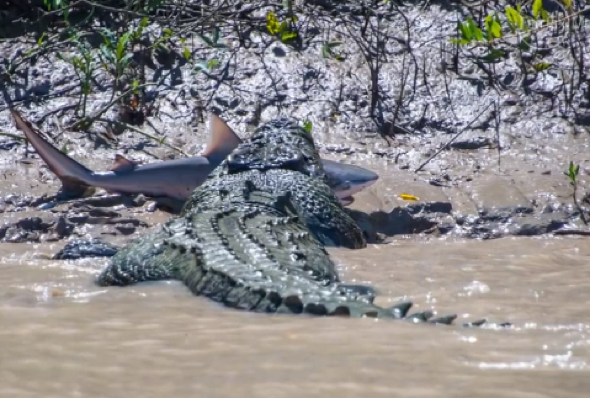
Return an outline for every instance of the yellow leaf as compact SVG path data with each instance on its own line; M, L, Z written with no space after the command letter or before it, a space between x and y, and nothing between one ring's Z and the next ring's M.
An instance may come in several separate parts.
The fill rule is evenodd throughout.
M543 11L543 0L534 0L532 8L532 12L535 19L538 19L542 9Z
M419 201L419 197L413 195L407 194L400 194L399 197L404 200L409 201Z
M268 12L266 16L267 22L267 28L272 35L273 35L279 32L279 24L274 13L272 12Z
M285 32L281 34L281 39L284 43L285 42L289 40L296 39L297 37L297 33L295 32Z

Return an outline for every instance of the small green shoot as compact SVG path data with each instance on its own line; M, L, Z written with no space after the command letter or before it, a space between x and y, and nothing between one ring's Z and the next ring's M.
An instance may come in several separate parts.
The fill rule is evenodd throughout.
M564 174L570 179L570 184L575 187L577 186L577 179L579 174L579 170L580 166L578 165L574 165L573 161L570 161L568 169Z
M67 142L63 144L64 145L60 148L60 152L61 152L67 155L69 151L68 145L69 143L67 140Z
M77 110L81 110L81 117L86 116L86 110L87 100L92 91L92 78L97 66L94 60L94 51L90 49L87 45L78 40L76 35L72 36L72 40L78 47L81 56L75 56L67 57L59 53L55 54L58 58L72 65L76 74L79 78L81 86L79 104Z
M577 179L579 175L579 170L580 166L578 165L574 165L573 161L570 161L568 169L564 174L565 175L569 178L570 182L570 184L575 188L573 189L577 188L577 183L578 183Z
M540 72L548 69L553 65L550 63L544 62L540 62L536 64L535 63L534 67L537 72Z
M212 59L208 61L202 61L196 64L194 70L193 69L193 74L201 71L209 73L212 70L217 66L219 65L219 60L216 59Z
M322 56L325 58L332 58L342 62L343 60L344 62L344 57L340 54L334 51L334 49L342 44L342 42L325 42L322 46Z
M570 184L573 188L573 200L575 205L580 213L581 219L586 226L588 224L584 214L583 210L579 204L577 197L577 191L579 182L578 179L580 167L579 165L574 165L573 161L570 161L569 165L568 170L563 173L569 178Z
M182 54L183 57L187 62L191 60L192 54L189 48L185 46L186 42L186 39L184 38L180 38L180 42L182 47L183 47Z
M306 119L306 120L303 121L303 129L310 135L311 135L313 127L313 126L312 122Z
M134 53L128 52L128 45L132 35L131 31L125 33L118 38L116 38L112 32L108 30L103 30L103 38L104 42L100 48L100 54L103 61L103 66L107 71L109 64L115 66L115 78L118 80L121 76L128 65Z
M43 4L47 7L47 11L54 11L62 9L64 17L64 19L67 23L67 21L70 9L68 0L43 0Z
M219 28L215 27L212 33L211 37L205 36L207 35L198 34L198 35L209 47L216 48L226 48L228 47L224 44L219 42L220 37L220 33Z

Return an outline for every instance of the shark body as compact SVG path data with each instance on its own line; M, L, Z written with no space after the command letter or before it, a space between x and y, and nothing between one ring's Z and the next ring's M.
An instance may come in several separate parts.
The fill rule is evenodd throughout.
M184 202L196 187L200 186L211 172L243 141L219 116L212 114L210 118L210 140L203 154L198 156L145 164L138 164L120 155L116 155L114 164L109 171L93 171L87 168L53 146L27 122L23 118L17 110L11 107L10 110L18 129L24 132L26 137L38 154L62 183L61 191L69 197L80 196L89 187L99 187L111 192L123 194L139 194L159 198L169 198L175 201ZM379 176L375 173L359 166L322 159L323 166L331 186L343 205L350 205L354 200L353 195L376 182Z

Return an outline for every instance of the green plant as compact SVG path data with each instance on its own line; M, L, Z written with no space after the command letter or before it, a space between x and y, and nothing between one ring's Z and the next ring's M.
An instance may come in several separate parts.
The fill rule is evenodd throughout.
M69 1L67 0L43 0L43 3L47 9L47 11L63 10L64 20L66 21L68 20L69 12Z
M114 85L115 89L112 95L113 97L115 94L115 90L119 87L119 83L134 54L128 51L128 46L134 34L132 31L128 31L117 38L112 31L104 29L102 35L104 42L100 47L100 55L103 67L106 71L110 71L114 75L115 81Z
M207 36L202 34L197 35L209 46L213 48L226 48L228 47L224 44L219 42L220 37L220 33L219 28L215 27L210 38Z
M145 83L145 75L142 70L138 70L136 65L132 62L134 55L133 51L136 45L140 46L140 52L147 53L151 53L141 42L143 33L149 22L148 17L143 17L139 22L136 28L132 28L118 36L115 32L105 28L101 31L103 42L100 47L100 54L101 65L105 70L113 75L114 79L113 90L111 96L111 102L116 96L119 90L125 91L130 87L137 100L140 96L139 83ZM158 47L172 35L165 33L154 43L153 47ZM134 77L129 84L122 85L121 83L123 76ZM139 104L139 100L135 101Z
M584 215L584 211L579 204L577 197L577 191L579 182L578 179L580 167L579 165L574 165L573 161L570 161L569 165L568 170L563 173L570 179L570 184L573 188L573 200L575 205L580 213L580 216L584 224L588 224L586 219Z
M215 27L210 37L203 34L197 34L210 48L226 49L228 47L219 41L221 37L219 29ZM210 72L220 64L219 60L215 58L209 60L205 59L196 63L192 73L194 74L200 72Z
M345 58L340 54L335 52L334 49L342 44L341 42L324 42L322 46L322 56L325 58L333 58L339 61L344 61Z
M216 59L212 59L207 61L208 60L198 62L195 66L193 73L199 72L200 71L205 72L209 72L219 65L219 61Z
M166 2L166 0L132 0L132 4L134 7L134 11L138 12L142 12L148 14L152 12L162 5L162 4Z
M580 166L578 165L574 165L573 161L570 161L568 169L564 174L570 179L570 183L574 188L575 190L577 187L577 179L579 174L579 170ZM574 195L575 197L575 192Z
M67 57L60 53L56 54L58 58L72 65L77 76L80 82L80 95L77 110L79 112L81 106L81 117L86 116L86 112L87 100L92 91L92 83L91 83L94 71L97 69L97 65L94 59L95 53L88 45L80 40L76 33L71 33L71 40L78 48L80 56L75 56Z
M470 15L464 21L457 24L457 38L450 38L451 42L462 46L470 44L483 45L488 48L488 53L481 57L475 57L475 62L493 63L505 57L508 51L516 50L520 53L523 69L527 71L527 64L521 54L531 50L531 43L534 43L537 32L553 24L571 19L575 14L571 12L572 8L571 0L561 0L565 7L566 15L561 21L553 21L550 15L543 7L543 0L534 0L531 6L531 12L527 15L520 4L515 7L505 6L503 17L497 13L485 16L482 27L478 25ZM535 60L540 54L534 54L531 72L541 72L552 67L551 63ZM499 49L496 45L503 39L508 39L516 36L516 47L507 41L503 41L503 49ZM507 29L511 35L504 34Z
M279 21L276 16L273 12L268 12L266 15L267 24L266 26L269 33L273 36L278 38L281 42L286 43L295 40L299 37L298 33L294 24L299 20L294 15L282 21Z
M464 22L458 24L459 39L454 38L450 41L463 45L478 42L489 44L504 37L500 16L496 12L492 15L487 15L484 20L484 26L482 30L470 15ZM549 14L543 7L543 0L534 0L531 9L532 16L524 14L520 4L515 7L506 6L505 11L506 25L512 34L521 33L529 33L541 29L548 24L553 22ZM571 9L571 0L561 0L569 11ZM532 28L540 19L542 22L539 26Z
M303 128L307 133L311 135L313 127L313 126L312 122L306 119L306 120L303 121Z

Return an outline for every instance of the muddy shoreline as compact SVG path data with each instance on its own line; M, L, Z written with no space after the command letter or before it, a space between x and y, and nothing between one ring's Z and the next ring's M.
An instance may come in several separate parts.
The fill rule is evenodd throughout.
M496 149L452 150L445 151L422 172L414 173L411 163L401 164L385 157L370 157L353 150L348 154L329 151L329 146L323 146L322 157L356 164L379 173L380 178L375 185L356 195L356 200L348 209L366 233L370 243L384 243L396 238L416 235L424 237L459 237L489 239L507 236L534 236L558 233L571 229L582 232L587 231L572 200L572 189L563 173L567 166L565 160L571 158L571 150L561 152L549 149L554 157L541 156L536 159L527 159L527 149L516 149L502 155L500 171L497 165L497 153ZM121 196L98 190L86 198L67 200L54 199L61 184L43 164L36 154L29 154L24 165L24 146L19 146L4 158L2 170L0 209L3 221L0 227L1 242L52 242L90 235L105 238L120 236L132 238L172 216L167 210L157 208L155 203L142 197ZM105 171L110 166L109 157L114 157L116 150L102 150L94 158L76 157L79 162ZM582 172L579 178L582 189L588 188L589 159L580 158ZM418 197L419 201L405 201L400 196L403 192ZM141 158L137 152L129 151L131 158ZM586 149L572 140L571 147L578 145L581 150ZM416 157L416 163L426 158L422 155ZM450 158L460 166L450 166ZM408 151L411 147L401 147L399 151ZM583 209L589 209L588 204L583 203ZM476 166L469 170L468 163ZM437 171L446 162L447 166Z
M94 170L108 170L116 153L143 162L182 157L177 148L190 155L198 154L206 144L205 123L208 111L220 115L244 138L261 122L283 114L313 122L313 135L323 157L357 164L380 174L378 183L356 196L350 211L366 232L370 243L383 243L402 236L464 237L480 239L551 234L565 230L588 232L579 215L590 211L590 88L582 65L590 65L590 52L583 51L590 29L582 3L573 2L576 12L575 26L568 31L561 23L535 32L537 41L525 53L513 51L509 35L497 45L506 55L484 66L478 58L483 46L454 47L449 40L463 17L478 12L502 12L513 3L505 1L480 6L435 2L424 5L372 4L373 17L362 20L358 5L339 0L333 4L313 1L294 6L302 44L286 44L255 27L245 37L234 30L243 14L231 14L226 24L217 26L218 47L203 39L173 35L167 39L168 57L154 53L147 63L138 43L132 50L131 69L120 79L128 81L138 69L149 88L142 99L155 107L139 112L139 121L130 119L128 104L118 102L109 108L113 93L120 93L108 68L101 68L97 27L85 26L91 56L97 66L92 75L92 89L84 103L87 116L107 110L86 129L70 128L80 121L80 79L69 57L81 56L83 48L71 40L42 43L34 30L0 41L0 51L7 56L3 67L4 102L0 101L0 131L9 135L0 136L0 186L0 242L31 242L60 241L84 235L134 236L170 216L143 199L113 197L58 204L41 197L56 194L59 184L34 153L28 152L13 123L5 103L7 98L74 158ZM572 189L564 173L570 161L580 166L577 194L581 208L573 204ZM154 42L164 30L156 18L145 26L140 41ZM282 19L281 10L270 7L248 10L250 16L264 21L271 9ZM342 58L327 57L323 46L337 39ZM164 146L138 133L136 129L157 138L165 138ZM120 130L114 122L124 120L137 126ZM419 197L419 202L399 199L403 193ZM374 60L367 52L373 45L380 49ZM548 3L544 5L558 18L561 11ZM204 71L203 61L217 60ZM137 29L135 19L127 29Z

